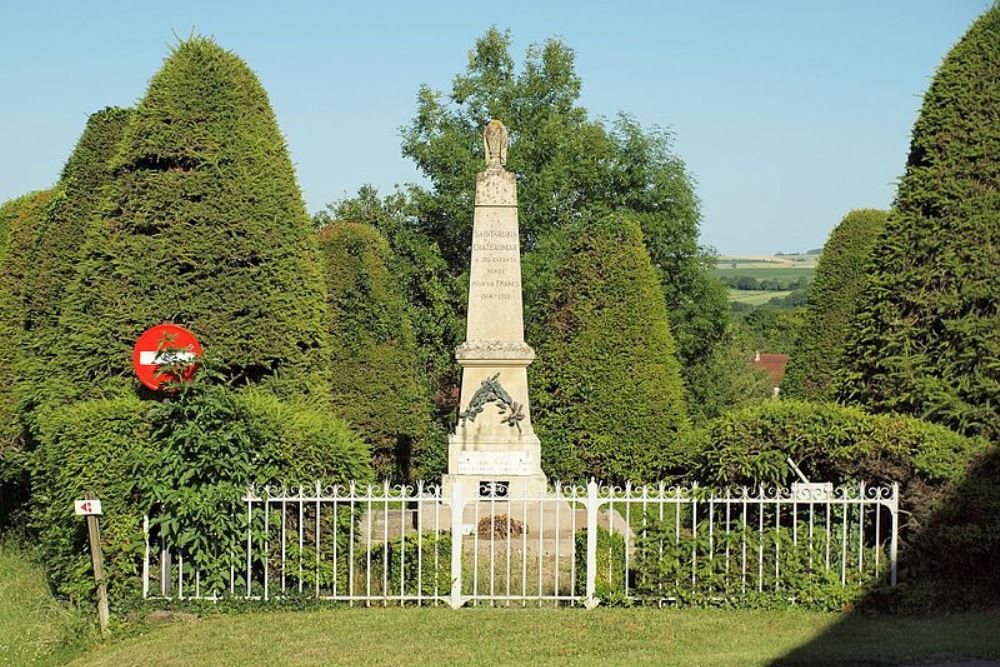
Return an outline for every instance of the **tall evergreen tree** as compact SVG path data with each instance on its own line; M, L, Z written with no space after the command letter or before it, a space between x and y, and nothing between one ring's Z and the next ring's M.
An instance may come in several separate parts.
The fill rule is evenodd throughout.
M1000 438L1000 159L1000 76L996 75L1000 54L1000 6L995 6L978 19L944 59L927 92L912 137L908 162L883 236L875 251L854 341L847 355L850 370L843 391L844 397L879 409L908 413L938 422L964 433Z
M0 206L0 339L3 343L0 347L0 482L11 481L23 472L23 462L19 459L24 447L22 423L16 407L16 388L19 376L18 367L25 341L25 330L28 275L39 230L44 224L51 196L48 190L25 195Z
M23 354L18 363L18 410L30 423L35 405L46 402L43 392L47 389L60 390L46 381L54 371L53 365L55 353L63 337L59 324L63 295L71 282L81 254L80 240L86 232L87 224L95 214L103 189L111 180L110 164L123 135L132 110L108 107L91 115L74 151L63 168L61 178L54 191L44 223L39 227L26 277L25 325L26 337Z
M813 280L808 289L808 300L803 324L782 383L782 391L790 396L809 400L830 401L836 398L835 374L844 366L845 349L868 275L867 262L885 225L887 213L880 210L864 209L851 211L831 233L825 245Z
M319 232L321 250L324 258L331 319L332 399L337 415L349 422L356 432L371 444L375 473L382 478L403 481L441 474L444 462L444 439L432 428L430 398L420 369L414 336L401 292L389 270L390 253L385 239L371 226L355 223L332 223Z
M582 220L553 234L531 260L534 271L530 290L545 294L543 311L529 330L529 339L534 341L538 359L529 368L533 418L542 443L543 467L553 479L579 480L591 475L610 482L633 480L653 481L680 463L680 436L688 427L679 366L668 321L664 298L637 222L623 216L601 216Z
M204 37L194 37L177 45L153 80L128 125L112 166L114 177L88 230L79 272L65 300L60 326L68 333L58 355L72 393L93 396L114 395L135 387L130 366L130 349L143 329L166 320L188 326L200 337L224 372L235 383L262 383L279 394L328 393L326 306L317 245L286 148L265 93L255 75L240 58Z

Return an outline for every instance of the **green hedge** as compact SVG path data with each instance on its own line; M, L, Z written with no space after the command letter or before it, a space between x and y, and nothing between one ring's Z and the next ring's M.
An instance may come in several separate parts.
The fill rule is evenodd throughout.
M692 439L698 480L718 485L788 484L795 479L785 459L790 456L812 481L885 485L899 481L902 535L900 581L928 588L925 603L945 597L959 598L959 604L985 598L982 591L1000 591L1000 497L996 493L996 473L1000 468L1000 456L984 439L966 437L941 426L896 414L870 414L860 409L833 404L780 401L730 413L714 421Z
M803 323L782 382L782 391L786 396L811 400L835 400L837 387L833 377L845 366L844 350L850 339L850 331L868 275L866 268L867 261L885 224L887 213L878 209L851 210L833 231L825 245L816 270L815 278L808 288L808 302Z
M332 401L336 414L346 420L371 444L375 471L381 477L395 481L406 481L416 478L430 479L444 472L445 442L443 435L432 426L430 394L419 364L415 339L402 294L389 271L389 249L383 236L371 226L353 223L334 223L323 228L319 234L321 252L324 260L331 320Z
M850 338L850 331L868 275L866 264L885 225L886 212L873 209L865 209L849 212L830 234L816 269L816 277L809 286L809 300L802 325L781 384L781 392L790 397L816 401L829 401L835 399L837 387L833 377L844 367L844 350Z
M43 412L39 420L39 444L34 457L32 484L32 524L38 536L40 553L46 565L48 574L57 592L79 602L92 603L94 586L84 519L74 515L73 501L82 498L86 491L93 491L102 501L101 529L110 594L117 598L138 590L142 541L141 524L145 507L139 487L143 480L133 473L138 469L147 469L149 476L157 473L149 466L156 450L150 437L150 428L147 416L149 404L131 397L92 401Z
M131 369L131 348L140 332L167 319L189 327L219 361L221 371L236 383L263 383L284 397L307 393L324 396L328 393L326 304L316 242L287 151L265 92L253 72L240 58L206 38L195 37L177 45L153 79L128 124L111 166L115 177L105 190L97 218L89 225L78 274L66 297L61 323L66 333L57 357L76 394L94 398L132 391L137 385Z
M915 415L971 435L980 434L997 441L1000 437L1000 254L1000 163L996 156L1000 138L1000 77L995 76L1000 54L1000 6L994 6L976 21L945 58L932 81L913 129L908 160L883 237L873 253L865 300L859 311L854 343L847 352L850 373L841 396L880 411L893 411Z
M40 549L57 591L77 600L91 600L93 582L82 522L73 515L73 500L92 489L104 502L102 529L111 594L117 599L137 594L143 542L140 521L147 510L154 518L151 527L154 542L162 538L186 553L185 561L201 570L206 591L219 586L219 572L228 577L231 554L238 552L245 529L241 512L232 513L249 484L283 483L292 484L370 482L372 478L368 448L341 420L315 407L285 403L265 392L234 392L211 377L185 386L171 399L156 403L130 397L85 401L41 412L40 438L33 480L33 524L40 537Z
M552 238L533 258L535 281L529 289L546 297L532 299L545 308L536 314L528 338L536 348L537 360L529 369L534 422L542 443L543 466L551 478L572 481L592 476L610 482L659 479L664 470L679 465L682 452L678 447L679 435L688 428L681 378L662 293L638 224L626 217L589 216Z
M53 358L66 334L59 322L63 297L75 274L81 254L81 242L88 224L95 213L104 187L110 182L112 175L110 166L132 112L127 109L109 107L92 114L72 154L64 167L60 181L54 190L45 221L39 229L30 268L26 276L25 327L32 332L25 342L23 355L19 362L18 410L30 428L33 412L37 406L48 402L47 395L58 395L66 390L63 382L49 382L54 373Z
M23 422L17 408L17 391L20 380L19 366L22 360L26 343L27 303L32 294L29 279L37 242L44 225L51 195L49 191L28 194L6 203L0 209L0 232L2 239L0 246L0 334L4 343L0 348L0 483L20 476L23 471L22 455L24 451Z
M813 481L832 481L863 480L873 484L899 482L905 487L920 480L933 483L960 481L972 456L986 448L985 442L955 433L946 428L901 415L874 415L857 408L828 403L812 403L796 401L771 402L729 413L713 421L693 439L697 444L695 455L699 479L707 483L724 484L787 484L796 478L785 459L789 455ZM916 500L913 495L904 493L912 503Z

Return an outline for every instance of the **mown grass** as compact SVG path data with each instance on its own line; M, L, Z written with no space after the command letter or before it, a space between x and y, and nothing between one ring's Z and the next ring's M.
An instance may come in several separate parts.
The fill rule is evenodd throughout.
M0 543L0 665L7 666L62 664L93 637L92 625L79 610L66 603L55 600L47 587L42 568L31 560L25 549L12 542Z
M279 665L501 665L524 664L624 665L727 665L811 664L815 665L902 664L933 660L1000 657L996 628L1000 626L1000 613L975 613L923 618L826 614L796 610L766 611L635 609L496 609L398 608L376 609L338 608L320 611L256 613L237 616L215 615L199 619L177 621L143 635L95 648L70 664L81 666L274 664ZM793 661L779 662L798 648Z

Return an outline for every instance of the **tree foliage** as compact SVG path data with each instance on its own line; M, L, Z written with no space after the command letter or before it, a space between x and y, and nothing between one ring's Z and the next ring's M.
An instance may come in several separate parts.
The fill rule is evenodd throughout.
M762 349L756 344L757 338L742 323L734 322L730 326L724 338L713 350L712 354L706 362L692 371L701 375L688 384L687 400L688 410L695 424L702 424L707 420L718 417L729 411L757 404L771 399L773 389L771 378L767 372L751 364L755 351Z
M23 425L17 406L17 391L20 379L19 369L27 339L26 324L28 317L27 305L32 294L29 280L34 252L41 230L44 226L52 192L42 191L25 195L4 204L0 209L0 298L0 334L4 343L0 346L0 482L12 480L23 472L23 463L19 460L24 450Z
M528 290L546 296L534 300L543 305L530 332L538 357L529 370L534 422L542 442L543 467L552 479L579 480L591 475L610 482L657 479L664 470L677 466L682 452L678 442L688 423L683 401L683 389L663 297L638 224L625 216L603 216L584 219L554 234L533 257L533 281Z
M443 439L432 426L430 397L423 381L414 336L403 297L389 268L390 254L386 241L374 227L356 223L332 223L319 231L320 245L325 264L329 304L332 315L330 337L335 344L331 346L332 400L337 414L348 421L371 445L376 473L386 479L409 480L415 468L419 477L442 472L444 457Z
M459 377L453 355L454 348L460 343L464 328L455 308L456 297L467 285L467 281L450 276L437 245L420 232L412 201L401 191L382 197L372 186L363 186L355 196L341 200L316 216L317 225L321 227L339 220L372 226L387 240L389 249L388 266L393 279L404 299L406 314L412 325L419 358L420 372L431 392L437 422L449 430L453 425L457 396L454 391Z
M852 210L832 232L824 248L816 270L815 278L809 289L808 304L782 385L783 391L790 396L812 400L833 400L836 396L835 375L845 364L845 348L849 341L851 328L868 277L867 262L884 227L887 213L878 209Z
M263 383L284 396L311 392L326 395L328 356L323 285L316 244L286 148L262 86L243 61L206 38L196 37L178 44L153 79L128 126L112 166L114 178L104 192L98 216L89 226L79 271L69 291L60 323L67 332L58 363L85 396L113 395L136 387L130 367L130 349L140 332L164 319L188 326L218 358L222 372L237 383Z
M657 128L646 130L625 113L609 124L592 118L579 103L581 81L575 70L573 51L557 38L529 48L520 70L510 53L510 35L492 28L475 43L465 72L456 76L448 96L424 87L419 91L417 114L403 132L403 151L430 181L430 189L414 187L410 190L422 234L437 243L452 274L459 275L468 267L476 172L483 170L482 128L492 118L500 118L510 129L511 143L507 168L518 176L521 247L528 253L547 232L572 223L588 211L630 213L641 226L651 260L658 271L684 369L707 359L714 344L724 335L727 317L724 289L706 271L712 260L698 242L700 210L691 179L682 161L672 152L670 132Z
M81 242L89 222L95 214L103 189L111 180L110 164L115 154L132 110L108 107L91 115L80 139L63 169L61 179L54 190L44 223L40 227L32 248L31 262L25 285L25 329L27 334L22 356L19 362L18 411L31 427L35 407L48 401L43 394L46 390L63 391L47 381L54 372L54 355L65 335L59 325L64 293L72 281L81 253Z
M849 372L841 394L846 398L875 408L917 415L967 433L1000 438L1000 186L1000 80L995 73L1000 56L1000 7L994 7L981 16L946 56L926 94L912 136L908 161L882 240L875 248L854 339L848 353Z

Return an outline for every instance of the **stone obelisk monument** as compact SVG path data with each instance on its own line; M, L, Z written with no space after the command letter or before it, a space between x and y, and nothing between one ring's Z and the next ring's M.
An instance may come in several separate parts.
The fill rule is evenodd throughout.
M508 497L540 497L546 492L546 479L540 467L540 443L532 428L526 369L534 358L534 350L524 342L522 293L516 183L514 175L505 169L509 133L500 121L492 120L484 130L486 169L477 175L474 212L466 339L456 350L456 359L463 369L459 421L449 440L449 463L444 488L456 481L461 485L463 498Z

